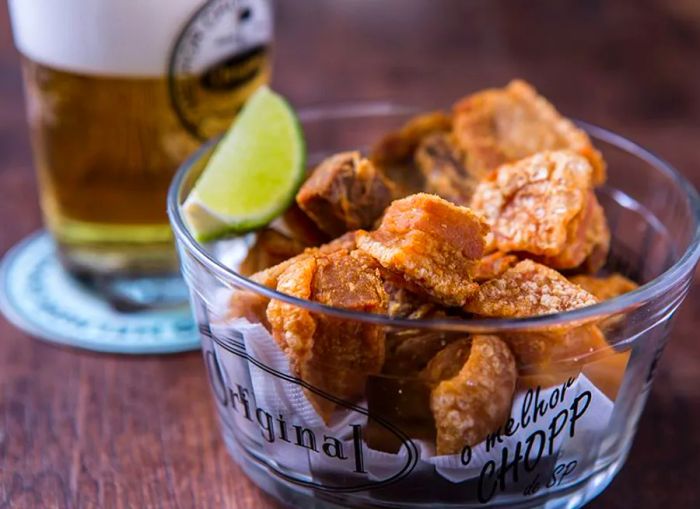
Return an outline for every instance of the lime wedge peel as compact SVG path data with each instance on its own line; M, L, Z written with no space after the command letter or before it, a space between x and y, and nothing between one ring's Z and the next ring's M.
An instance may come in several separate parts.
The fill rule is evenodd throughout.
M245 105L229 130L215 148L204 170L183 205L184 216L193 235L200 242L210 241L230 233L243 233L265 225L284 211L289 206L304 178L306 150L303 133L296 115L284 98L263 86L254 93Z

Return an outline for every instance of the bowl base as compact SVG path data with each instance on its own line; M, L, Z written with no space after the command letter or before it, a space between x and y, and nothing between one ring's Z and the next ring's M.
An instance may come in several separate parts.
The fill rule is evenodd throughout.
M367 501L367 497L358 498L357 494L327 493L293 484L278 477L251 456L232 436L223 433L228 452L245 473L257 486L287 507L297 507L307 509L341 509L351 507L386 509L420 509L437 506L431 503L406 501L399 503L382 500ZM623 466L627 455L626 450L577 482L559 490L549 491L538 497L530 497L511 502L500 501L493 504L463 503L446 504L442 501L439 506L445 508L461 509L491 507L514 509L540 508L547 509L575 509L583 506L601 493L611 482Z

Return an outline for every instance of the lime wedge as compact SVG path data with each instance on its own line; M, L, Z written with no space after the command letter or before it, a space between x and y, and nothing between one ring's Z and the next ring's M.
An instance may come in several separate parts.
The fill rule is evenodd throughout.
M289 206L305 175L305 145L302 131L295 113L286 101L264 85L251 96L229 130L218 144L199 179L183 205L183 211L190 230L198 241L212 240L228 233L243 233L264 225L280 214Z

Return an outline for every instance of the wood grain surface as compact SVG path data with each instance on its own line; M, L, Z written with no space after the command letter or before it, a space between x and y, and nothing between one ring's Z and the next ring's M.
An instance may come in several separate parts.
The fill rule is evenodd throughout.
M504 83L516 75L530 80L565 113L614 129L659 153L700 186L700 3L695 0L560 1L364 0L277 1L277 39L274 84L298 105L337 100L390 98L425 105L445 104L468 91ZM249 482L227 456L218 432L199 353L139 358L96 354L50 345L19 332L0 316L0 508L270 508L278 506ZM627 464L605 493L589 505L594 508L700 508L700 318L700 292L696 283L679 314ZM4 1L0 8L0 254L41 225L23 105L18 57L12 43Z

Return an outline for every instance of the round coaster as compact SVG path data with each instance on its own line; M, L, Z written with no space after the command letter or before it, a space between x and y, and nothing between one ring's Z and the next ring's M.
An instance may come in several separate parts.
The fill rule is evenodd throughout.
M170 353L198 349L200 344L198 334L189 307L185 304L170 308L132 312L119 312L87 287L74 280L64 272L57 258L54 244L47 232L38 232L19 243L6 254L0 265L0 309L13 324L28 333L48 341L103 352L134 354Z

